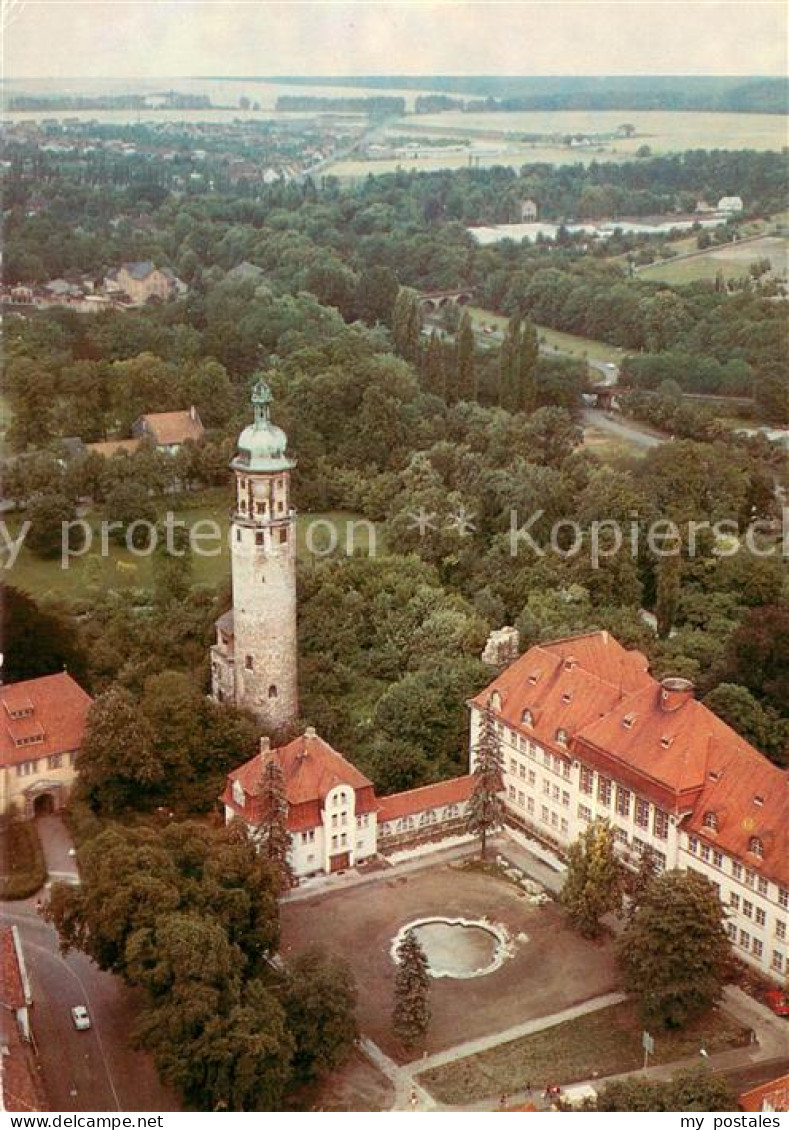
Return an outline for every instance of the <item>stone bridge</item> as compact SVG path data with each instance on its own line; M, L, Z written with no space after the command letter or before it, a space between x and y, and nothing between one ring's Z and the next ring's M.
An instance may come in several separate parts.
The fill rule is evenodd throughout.
M419 295L420 304L424 313L431 314L448 305L464 306L469 304L473 297L473 291L469 288L464 289L423 292Z

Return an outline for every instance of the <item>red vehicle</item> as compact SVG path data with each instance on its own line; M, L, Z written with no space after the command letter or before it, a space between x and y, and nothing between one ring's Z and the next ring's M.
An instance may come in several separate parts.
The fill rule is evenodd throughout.
M789 993L781 989L770 989L765 994L765 1001L769 1008L777 1015L789 1018Z

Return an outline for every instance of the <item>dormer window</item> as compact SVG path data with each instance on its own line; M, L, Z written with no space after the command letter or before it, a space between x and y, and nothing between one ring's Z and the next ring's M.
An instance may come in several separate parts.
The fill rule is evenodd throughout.
M709 779L716 782L720 779L721 775L718 771L712 769L709 773Z
M662 736L660 743L662 748L667 750L671 746L673 741L673 737L667 736Z
M528 683L533 686L537 684L541 676L541 670L537 670L529 674L528 679Z
M566 730L559 728L556 733L556 739L557 743L564 747L566 747L568 743L568 735Z
M622 725L627 729L632 729L633 726L636 720L636 714L631 712L625 715L622 720Z
M713 811L709 811L705 813L703 822L705 827L713 831L718 831L718 817Z
M534 722L533 713L527 709L522 712L521 720L523 724L529 727L533 727Z
M572 701L573 696L572 692L569 691L562 694L562 703L566 705Z
M760 795L754 795L754 804L759 807L763 807L764 803L764 797Z
M753 836L749 840L749 852L761 859L764 855L764 845L762 840L758 837Z

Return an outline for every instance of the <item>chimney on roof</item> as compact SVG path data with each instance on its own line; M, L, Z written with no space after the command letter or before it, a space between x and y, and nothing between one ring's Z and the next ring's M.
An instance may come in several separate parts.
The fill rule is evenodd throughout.
M271 749L271 742L269 736L262 736L259 741L259 748L260 756L264 759Z
M197 412L196 407L193 405L191 405L189 411L190 418L194 421L197 419Z
M574 656L570 655L565 658L564 663L564 669L569 671L574 669L577 664L577 660Z
M315 727L310 726L305 729L305 733L304 735L306 739L313 739L317 737L317 733Z
M680 708L688 701L694 698L694 684L686 678L674 677L667 677L662 680L660 686L660 701L661 709L667 712L671 712Z

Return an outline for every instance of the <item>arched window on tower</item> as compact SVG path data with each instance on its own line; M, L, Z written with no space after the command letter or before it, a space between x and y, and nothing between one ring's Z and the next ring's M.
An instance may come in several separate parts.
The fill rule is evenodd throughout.
M273 684L268 687L268 695L269 699L275 699L278 695L278 690L276 685Z

